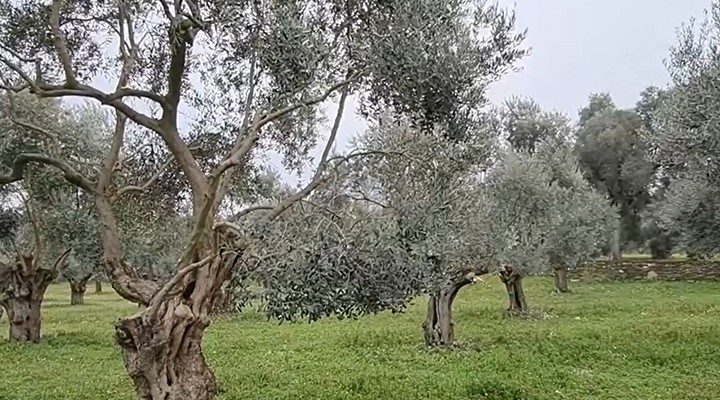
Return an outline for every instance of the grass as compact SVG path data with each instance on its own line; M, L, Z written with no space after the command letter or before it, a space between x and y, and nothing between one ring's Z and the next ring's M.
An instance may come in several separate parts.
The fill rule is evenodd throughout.
M350 321L325 320L314 324L274 324L253 313L214 322L206 334L205 349L221 388L220 399L257 400L308 399L426 399L435 398L505 400L575 399L694 399L718 399L720 383L720 283L649 282L598 284L572 283L573 294L554 295L549 278L527 279L526 288L531 306L541 307L547 318L540 320L505 319L503 312L505 304L504 291L495 278L462 291L456 303L456 334L465 345L457 351L428 351L421 346L420 324L424 313L422 300L403 315L384 314ZM0 340L0 400L65 399L134 399L132 386L125 374L118 350L113 345L112 323L117 317L137 312L137 307L119 299L114 293L88 294L84 306L69 307L69 291L64 284L51 286L44 307L43 344L21 347L5 343L6 331ZM6 316L1 324L6 330Z

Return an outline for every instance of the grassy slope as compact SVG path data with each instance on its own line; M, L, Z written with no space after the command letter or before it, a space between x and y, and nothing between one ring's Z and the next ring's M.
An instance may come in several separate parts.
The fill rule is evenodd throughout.
M635 283L582 285L574 282L574 294L560 296L552 294L550 279L529 279L526 285L531 305L542 308L551 318L535 321L503 319L504 292L494 278L461 292L456 307L456 335L467 344L464 351L427 351L422 348L419 326L423 313L422 301L403 315L384 314L353 321L326 320L315 324L281 325L265 322L256 314L213 323L206 337L206 353L217 375L222 392L221 399L422 399L435 398L508 400L515 399L694 399L718 399L720 391L720 283ZM69 293L65 286L52 286L45 302L43 333L47 340L39 346L22 347L6 344L6 317L3 317L0 350L0 400L61 399L134 399L130 382L124 374L119 352L112 345L112 323L116 317L137 312L137 307L118 299L113 293L88 294L86 306L68 307Z

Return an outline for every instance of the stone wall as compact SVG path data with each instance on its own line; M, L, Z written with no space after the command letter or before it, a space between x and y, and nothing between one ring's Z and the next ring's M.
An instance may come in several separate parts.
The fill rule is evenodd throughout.
M698 281L703 280L720 280L720 261L660 260L624 260L617 262L597 261L569 271L569 279L592 280L624 280L645 279Z

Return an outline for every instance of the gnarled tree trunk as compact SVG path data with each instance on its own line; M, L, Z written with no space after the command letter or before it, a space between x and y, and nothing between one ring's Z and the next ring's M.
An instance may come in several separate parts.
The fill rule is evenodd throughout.
M565 267L555 267L554 270L555 286L557 291L561 293L566 293L569 291L568 286L568 269Z
M70 286L71 292L71 296L70 305L80 305L84 304L84 296L87 288L87 284L91 276L87 276L79 279L75 279L73 278L69 279Z
M50 283L59 275L57 267L65 258L69 254L69 250L59 257L51 269L40 268L39 261L34 254L25 254L16 258L15 263L7 265L0 263L0 288L2 292L0 304L7 312L9 324L9 337L11 342L24 343L39 343L41 336L41 306L45 292Z
M454 333L454 323L452 319L452 305L457 294L461 288L474 282L477 275L486 273L486 269L480 269L470 272L465 272L450 283L443 289L431 295L428 302L427 313L426 318L422 325L426 346L446 346L454 344L455 340Z
M515 313L522 313L527 312L527 305L522 284L523 275L518 269L508 266L504 266L499 270L499 275L506 288L508 296L509 302L508 312Z
M122 350L125 366L135 385L139 398L143 400L179 400L183 399L206 400L214 399L217 391L215 377L204 358L201 345L204 331L210 322L210 316L215 300L220 296L220 286L225 280L235 260L228 256L218 256L207 265L200 267L185 267L195 271L177 275L157 293L146 309L136 316L118 321L116 328L117 341Z

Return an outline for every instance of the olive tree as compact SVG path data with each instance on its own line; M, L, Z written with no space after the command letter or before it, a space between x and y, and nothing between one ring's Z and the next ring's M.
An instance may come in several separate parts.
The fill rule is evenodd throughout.
M588 260L599 251L609 230L613 225L613 208L585 182L570 151L570 146L545 143L533 154L511 150L505 152L489 174L485 187L490 199L489 203L495 226L507 226L504 246L497 256L499 263L499 275L506 287L509 300L509 312L527 312L527 303L522 283L523 276L529 273L543 273L551 268L555 270L557 288L561 291L567 291L567 279L566 270Z
M513 151L526 155L518 168L536 168L532 160L539 162L546 173L543 178L548 185L555 184L560 191L547 210L547 221L546 234L543 238L546 253L544 258L554 270L556 288L560 292L568 291L568 268L573 268L588 260L603 246L610 234L608 227L613 226L612 218L607 214L613 210L603 196L590 187L579 171L579 160L573 151L571 139L572 129L569 118L562 113L545 111L533 99L514 97L506 101L496 114L503 137ZM524 180L524 184L533 184Z
M93 197L101 228L104 269L115 291L124 298L148 306L138 315L117 321L116 336L128 372L141 399L211 399L218 393L215 378L204 358L201 343L211 310L234 266L251 261L254 242L263 240L231 228L232 221L221 221L227 193L252 172L253 156L268 146L282 151L287 166L298 167L316 142L321 103L333 97L338 109L313 178L302 189L278 202L234 213L237 219L260 211L265 222L271 223L324 182L333 168L348 158L329 158L349 94L365 92L367 109L392 105L400 113L426 111L420 122L430 124L447 115L461 116L472 109L454 101L460 88L482 86L484 78L495 75L517 56L513 16L485 2L424 0L419 2L318 0L303 2L244 2L146 1L99 2L54 0L50 3L2 1L0 23L2 74L11 76L4 86L13 91L27 90L41 98L73 96L93 99L115 111L115 126L96 177L79 172L75 161L39 152L17 154L10 172L0 177L0 183L7 184L23 179L27 165L40 163L60 168L66 179ZM124 144L128 120L158 139L182 173L191 225L172 277L163 283L134 273L125 257L114 207L131 193L142 193L154 186L156 177L120 187L113 177ZM180 106L197 99L225 118L203 120L197 135L181 132ZM117 78L110 92L90 84L100 71L110 76ZM194 149L193 142L220 147L221 151L209 153ZM442 63L453 58L466 61L453 69ZM488 71L481 76L465 73L468 66ZM203 81L201 88L191 85L191 75ZM106 56L113 49L119 57Z
M671 50L667 64L672 84L659 100L660 104L652 115L650 128L648 134L654 146L653 151L656 160L662 167L662 172L670 180L663 203L659 206L658 214L663 228L679 233L679 240L690 256L711 256L720 252L720 237L717 233L720 226L720 203L718 195L720 191L720 127L716 117L720 96L718 89L718 33L720 29L720 3L713 1L708 17L699 24L692 23L683 25L678 34L678 42Z
M4 293L3 305L7 309L11 324L10 340L21 342L29 341L36 342L40 340L41 319L40 308L45 291L50 283L59 276L58 266L65 266L64 259L72 249L67 243L53 241L53 236L59 232L52 222L53 216L66 210L68 205L64 200L68 192L76 189L66 183L61 174L51 166L37 164L26 170L26 179L1 187L0 191L7 196L7 202L16 205L22 218L23 235L16 237L5 247L8 260L3 265L3 272L0 277L0 285ZM92 120L75 119L54 100L37 99L33 96L22 95L18 96L11 92L0 98L0 129L5 133L0 139L0 157L3 167L12 165L15 154L46 148L52 153L72 157L76 155L63 148L62 138L79 127L91 129ZM92 146L81 136L70 142L64 142L74 148L83 148L88 154L92 153ZM50 131L41 126L51 121L54 126ZM85 170L88 166L79 166Z
M460 289L474 281L475 277L488 272L493 245L492 236L482 234L489 228L487 210L483 203L476 175L489 160L493 144L492 135L488 130L478 129L472 136L468 135L461 141L448 138L441 127L429 132L413 126L407 121L387 117L370 129L358 142L359 148L381 148L399 155L378 160L368 159L353 165L348 192L351 198L369 203L375 210L374 217L390 223L385 229L391 231L405 258L403 262L415 265L414 277L424 282L429 298L427 316L423 326L426 345L451 345L455 341L452 319L452 304Z

